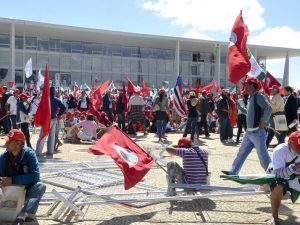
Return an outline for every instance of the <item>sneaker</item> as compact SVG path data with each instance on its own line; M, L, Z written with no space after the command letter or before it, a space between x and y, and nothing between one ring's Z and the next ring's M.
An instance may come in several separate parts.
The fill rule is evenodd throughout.
M235 142L232 138L228 139L227 143L228 142L229 143L234 143Z
M225 170L222 170L221 172L226 175L231 175L229 171Z

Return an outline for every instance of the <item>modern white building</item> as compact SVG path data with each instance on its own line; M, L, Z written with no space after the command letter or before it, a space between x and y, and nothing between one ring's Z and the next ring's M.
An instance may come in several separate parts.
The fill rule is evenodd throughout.
M135 85L140 85L144 79L149 86L161 86L165 81L169 81L170 87L174 85L178 74L182 75L182 80L186 88L190 82L195 86L196 77L201 77L201 85L209 84L214 78L222 86L229 87L233 85L227 80L226 58L228 42L211 41L194 39L151 35L103 30L26 21L4 18L0 18L0 83L5 85L9 81L15 81L17 86L23 86L24 82L36 81L39 68L44 72L46 63L48 63L51 79L55 80L55 74L60 73L60 81L72 86L76 80L77 85L85 83L90 86L97 76L99 83L111 78L117 87L124 79L123 74L129 76ZM300 56L300 49L295 49L252 45L248 45L260 65L265 68L267 59L286 58L285 78L288 83L289 57ZM26 79L23 71L25 63L32 57L33 71L33 76ZM214 55L215 44L219 44L219 53Z

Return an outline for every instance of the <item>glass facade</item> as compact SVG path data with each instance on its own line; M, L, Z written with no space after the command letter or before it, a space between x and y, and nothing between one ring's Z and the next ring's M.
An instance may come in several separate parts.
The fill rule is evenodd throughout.
M122 81L125 80L122 74L128 75L135 85L141 86L143 79L150 85L161 86L164 81L172 81L177 74L175 74L175 49L161 49L132 46L111 45L98 43L91 43L65 40L38 38L40 37L25 37L15 36L15 65L16 83L23 83L22 72L27 59L32 58L33 69L35 72L33 76L25 81L36 80L36 72L41 68L43 73L45 68L45 64L48 63L49 71L53 78L56 73L61 73L61 79L66 80L67 85L71 85L75 82L79 85L85 83L91 86L96 76L99 82L103 82L110 78L114 80L115 86L122 86ZM201 86L206 85L211 82L215 75L217 68L215 56L212 52L194 52L182 50L180 56L179 70L182 77L184 88L188 86L189 82L201 76ZM9 64L10 35L0 35L0 80L6 75ZM220 76L224 83L227 79L226 54L221 54L220 69ZM265 57L258 57L259 64L264 68L266 63ZM225 84L229 85L229 82Z

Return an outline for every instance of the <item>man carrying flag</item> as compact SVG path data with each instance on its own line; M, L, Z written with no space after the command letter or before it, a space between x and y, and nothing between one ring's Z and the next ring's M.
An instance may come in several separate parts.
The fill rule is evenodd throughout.
M47 67L46 67L44 88L42 98L34 119L36 125L38 126L42 126L42 127L39 138L37 142L36 149L36 154L37 156L41 154L43 149L46 137L49 134L47 141L47 155L53 155L54 152L55 134L57 119L57 117L61 116L65 112L66 108L64 104L59 99L55 97L55 87L51 87L50 89L50 93L44 90L48 88L49 80L48 75L48 71ZM48 111L47 107L43 106L49 104L49 98L50 100L50 111L51 115L45 115L46 111ZM47 116L50 116L51 120L49 125L45 126L43 121L47 120ZM57 109L59 109L59 111L57 114Z
M142 180L143 178L151 168L154 162L152 158L139 146L128 137L121 129L114 125L109 131L105 133L97 143L89 148L88 152L95 155L99 155L106 154L111 156L122 172L124 176L124 183L125 191L135 186L138 182Z

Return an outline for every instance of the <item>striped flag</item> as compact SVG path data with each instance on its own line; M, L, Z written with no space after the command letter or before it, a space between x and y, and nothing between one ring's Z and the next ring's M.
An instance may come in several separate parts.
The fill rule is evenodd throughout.
M174 88L173 101L174 107L179 116L184 117L186 113L185 112L185 105L183 100L182 89L181 77L179 76L178 75L177 80Z
M260 66L257 62L255 58L251 52L249 48L247 48L247 49L249 60L251 64L251 69L249 73L254 77L261 81L266 77L266 73L265 72Z

